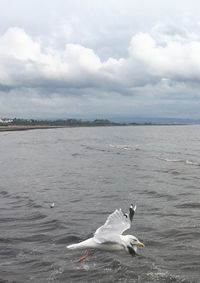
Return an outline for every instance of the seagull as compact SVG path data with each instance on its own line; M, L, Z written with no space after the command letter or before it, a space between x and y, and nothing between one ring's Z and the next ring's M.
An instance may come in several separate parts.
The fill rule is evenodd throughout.
M88 255L87 249L96 249L108 251L115 251L124 250L132 256L137 255L137 247L144 247L144 244L138 240L135 236L131 235L122 235L124 231L125 231L131 227L131 223L133 219L136 209L136 207L131 204L129 210L129 214L125 213L120 209L116 209L113 213L109 215L104 225L98 228L94 234L94 236L90 238L79 243L68 245L67 248L73 250L86 250L86 254L81 257L78 261L83 261Z
M55 204L54 202L50 204L50 208L54 208Z

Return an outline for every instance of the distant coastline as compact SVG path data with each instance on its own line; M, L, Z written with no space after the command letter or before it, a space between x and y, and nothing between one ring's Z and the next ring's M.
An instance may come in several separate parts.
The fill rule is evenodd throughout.
M0 132L11 131L24 131L28 130L45 129L66 128L91 127L100 127L119 126L124 126L137 125L141 125L143 124L131 123L126 123L128 124L122 123L97 123L91 122L93 123L77 123L61 125L51 125L47 124L35 125L30 124L24 125L13 125L15 124L9 125L0 125Z
M60 126L50 126L46 125L40 126L30 126L32 125L20 126L10 125L8 126L0 126L0 132L11 131L24 131L28 130L41 129L46 129L59 128L63 128Z
M48 129L59 128L92 127L97 127L102 126L106 127L111 126L143 126L174 125L186 125L186 123L158 123L144 122L140 123L136 122L126 123L113 122L109 120L105 119L98 119L91 121L86 121L78 119L55 120L46 120L24 119L18 119L14 118L16 119L1 119L0 124L0 132L9 131L21 131L39 129Z
M20 119L14 118L16 119L1 119L0 124L0 131L20 131L24 130L45 129L59 128L80 127L87 127L108 126L122 126L133 125L137 125L137 123L123 123L113 122L107 119L96 119L92 121L87 121L79 119L71 119L61 120L63 119L55 120L46 120L24 119Z

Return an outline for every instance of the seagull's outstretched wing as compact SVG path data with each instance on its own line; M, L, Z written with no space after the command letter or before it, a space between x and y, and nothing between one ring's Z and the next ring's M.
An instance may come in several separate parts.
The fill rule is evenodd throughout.
M120 235L125 231L131 227L131 223L136 210L136 205L133 209L133 205L130 205L129 215L124 213L123 213L121 209L117 210L116 210L111 214L108 217L105 223L105 224L98 228L94 234L94 237L96 241L100 243L107 242L117 242L118 240Z

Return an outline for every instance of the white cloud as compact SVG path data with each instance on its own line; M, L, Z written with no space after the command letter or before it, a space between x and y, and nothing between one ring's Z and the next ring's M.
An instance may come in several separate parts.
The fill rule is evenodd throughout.
M12 28L9 28L0 38L0 57L15 58L13 59L24 60L37 60L40 58L41 54L40 46L38 42L34 41L33 40L28 34L26 34L24 30L16 27Z
M22 112L22 106L31 109L31 104L35 109L32 114L38 113L48 115L63 115L67 113L64 109L70 109L69 114L78 113L83 113L84 109L92 114L96 112L104 111L118 112L115 107L123 107L122 112L136 113L138 108L145 113L149 104L155 110L158 105L171 104L175 101L181 104L184 96L184 104L192 100L199 101L198 89L200 80L200 42L198 33L191 34L185 30L180 30L176 28L153 29L148 33L138 32L133 36L127 49L127 56L116 58L111 57L103 61L93 49L78 44L70 43L65 44L62 49L49 46L43 43L41 39L35 38L26 33L23 29L16 27L9 29L0 36L0 109L4 114L16 109L17 113Z
M143 64L145 68L154 74L159 77L165 76L175 80L179 78L182 79L189 79L194 80L200 78L200 41L194 40L188 40L187 38L171 39L168 37L166 43L165 41L163 45L159 45L149 34L143 34L141 33L135 36L134 36L131 42L130 51L131 55L142 64Z

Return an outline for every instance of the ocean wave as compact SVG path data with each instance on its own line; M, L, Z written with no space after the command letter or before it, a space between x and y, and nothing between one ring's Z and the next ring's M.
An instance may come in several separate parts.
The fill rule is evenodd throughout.
M160 282L158 283L164 282L168 282L185 283L190 283L193 281L188 281L187 279L180 277L182 276L170 274L169 272L159 271L161 272L151 272L147 273L147 276L148 280L154 280L152 281L147 281L150 282Z
M140 148L139 147L131 146L133 145L123 144L109 144L109 147L116 149L123 150L140 150Z
M184 203L176 205L177 208L187 208L196 209L200 209L200 203L198 202L187 202L189 203Z
M183 163L187 165L198 166L200 166L200 163L199 163L189 160L185 159L187 160L183 159L174 159L164 158L160 157L159 159L164 161L167 162L174 162Z
M194 162L189 160L185 160L185 164L189 165L200 166L200 163Z

